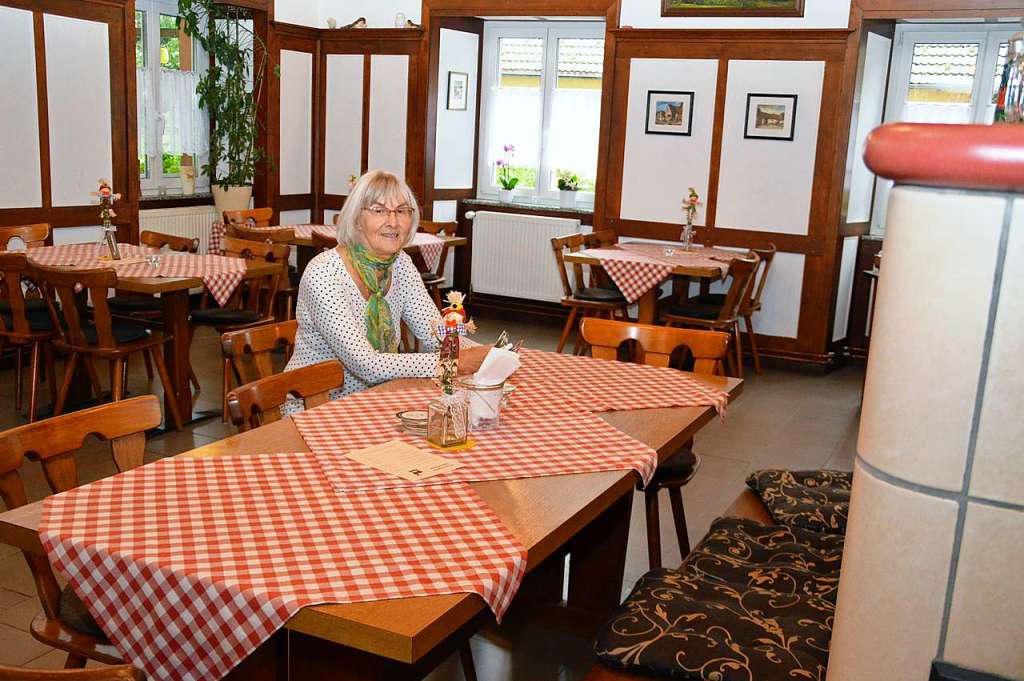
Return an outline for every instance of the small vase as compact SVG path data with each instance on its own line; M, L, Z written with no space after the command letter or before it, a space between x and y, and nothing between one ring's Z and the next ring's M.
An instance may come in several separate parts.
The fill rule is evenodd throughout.
M514 189L499 189L499 200L504 203L512 203L514 193Z
M690 251L694 250L692 245L693 231L692 225L689 224L685 225L681 235L682 246L682 250L686 251Z
M576 191L568 190L560 190L560 208L575 208L576 204Z

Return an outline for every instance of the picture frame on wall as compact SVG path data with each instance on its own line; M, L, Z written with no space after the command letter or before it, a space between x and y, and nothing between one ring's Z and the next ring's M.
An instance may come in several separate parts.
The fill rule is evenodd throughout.
M747 97L746 116L744 132L744 138L783 141L793 141L795 132L795 121L798 96L794 94L777 94L749 93Z
M694 91L670 91L652 90L647 93L646 125L645 130L646 134L654 134L690 136L692 131Z
M756 17L803 17L805 0L662 0L661 15L665 17L682 16L733 17L751 16Z
M455 111L463 111L467 110L468 98L469 74L464 72L449 71L448 76L448 86L447 109Z

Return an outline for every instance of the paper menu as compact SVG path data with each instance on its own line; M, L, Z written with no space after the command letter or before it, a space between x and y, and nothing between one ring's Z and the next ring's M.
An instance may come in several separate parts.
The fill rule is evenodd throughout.
M371 467L413 482L425 479L461 468L463 464L455 462L417 448L399 440L393 440L362 449L348 452L345 456Z

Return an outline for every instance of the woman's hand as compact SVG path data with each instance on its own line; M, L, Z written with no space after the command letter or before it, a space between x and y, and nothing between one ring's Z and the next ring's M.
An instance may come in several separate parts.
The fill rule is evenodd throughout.
M458 367L458 375L474 374L477 371L493 345L478 345L474 346L460 348Z

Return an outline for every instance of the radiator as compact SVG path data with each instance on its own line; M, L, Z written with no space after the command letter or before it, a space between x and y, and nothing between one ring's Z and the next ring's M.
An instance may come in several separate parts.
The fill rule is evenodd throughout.
M216 209L212 206L193 206L186 207L145 210L139 212L140 231L153 231L191 238L198 238L200 245L200 253L206 253L212 224L217 220L218 216Z
M472 246L472 291L479 293L492 294L531 300L558 302L563 294L554 254L550 242L551 238L583 231L590 232L590 227L581 227L580 219L542 217L533 215L477 211L473 219Z

